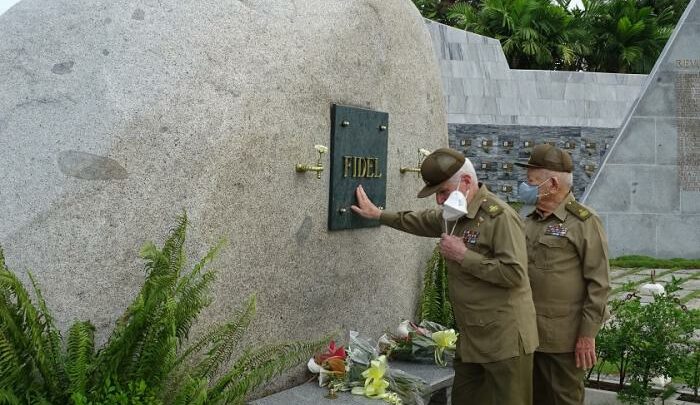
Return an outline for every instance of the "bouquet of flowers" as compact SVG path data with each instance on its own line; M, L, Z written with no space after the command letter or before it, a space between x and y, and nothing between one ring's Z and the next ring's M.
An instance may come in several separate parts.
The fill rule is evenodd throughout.
M329 397L334 397L338 391L349 391L354 394L382 400L394 405L409 404L423 405L422 395L425 390L425 382L401 371L389 368L386 356L380 355L377 348L367 339L361 338L357 332L351 330L348 350L332 341L326 351L316 355L310 359L307 365L311 372L318 374L319 385L329 389Z
M448 358L453 359L458 335L454 329L448 329L437 323L423 320L419 325L406 320L400 323L396 330L396 333L389 336L385 334L379 339L381 352L391 359L411 361L434 362L438 365L445 366Z

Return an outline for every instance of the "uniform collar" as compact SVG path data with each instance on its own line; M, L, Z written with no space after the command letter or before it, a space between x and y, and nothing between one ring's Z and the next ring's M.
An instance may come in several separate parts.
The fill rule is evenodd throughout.
M468 205L468 212L466 216L471 219L474 219L478 210L483 202L484 198L490 194L489 190L484 184L480 182L478 190L471 201Z
M571 201L576 201L572 192L569 192L567 195L553 213L559 220L563 222L566 218L568 216L568 212L566 209L567 204Z
M569 192L566 196L562 201L552 213L553 216L557 217L560 221L564 221L568 215L566 208L567 204L571 201L575 201L575 198L572 192ZM533 217L537 219L543 219L542 213L536 208L530 213L526 216Z

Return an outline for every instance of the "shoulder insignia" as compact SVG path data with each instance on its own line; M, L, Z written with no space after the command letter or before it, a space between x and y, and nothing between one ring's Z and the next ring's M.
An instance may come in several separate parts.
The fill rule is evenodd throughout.
M495 202L488 199L483 199L482 202L481 206L491 217L495 217L503 212L503 208Z
M566 210L570 212L575 216L581 220L585 221L590 218L592 214L586 207L579 203L575 201L571 201L566 204Z

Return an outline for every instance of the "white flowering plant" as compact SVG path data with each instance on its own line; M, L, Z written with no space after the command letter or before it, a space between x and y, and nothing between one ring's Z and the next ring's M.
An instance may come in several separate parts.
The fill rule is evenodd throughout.
M401 322L394 333L386 334L380 338L380 351L390 359L423 362L433 362L440 366L445 366L454 356L458 334L454 329L449 329L437 323L424 320L419 324L406 320Z
M308 365L309 370L318 375L319 385L328 388L330 398L335 398L338 392L349 392L396 405L409 404L424 405L422 396L426 388L425 381L409 375L397 369L390 368L386 356L379 353L378 347L368 339L360 337L358 332L351 331L347 350L342 346L337 346L333 341L324 353L317 354L309 360Z

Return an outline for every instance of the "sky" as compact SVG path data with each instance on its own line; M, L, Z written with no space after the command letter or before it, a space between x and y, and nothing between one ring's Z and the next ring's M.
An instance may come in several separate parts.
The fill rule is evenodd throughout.
M2 14L13 5L19 1L20 0L0 0L0 15Z

